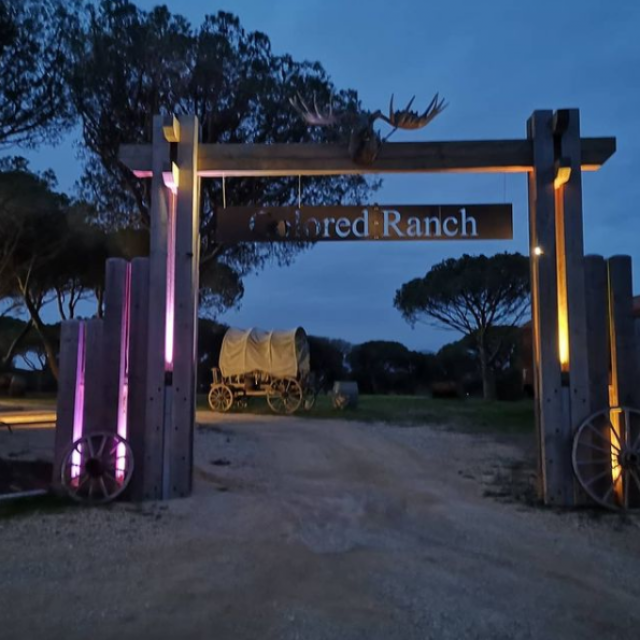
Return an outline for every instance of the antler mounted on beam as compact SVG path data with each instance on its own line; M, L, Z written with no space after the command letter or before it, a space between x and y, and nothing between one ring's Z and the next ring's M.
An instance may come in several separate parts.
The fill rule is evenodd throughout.
M296 96L289 99L290 103L301 116L307 124L314 126L331 126L337 124L339 120L338 116L333 113L332 98L330 98L328 111L325 115L319 110L316 99L316 93L313 94L313 110L309 108L307 104L298 91Z
M380 110L373 113L364 113L356 115L358 122L351 130L349 145L349 151L354 162L367 165L374 162L383 143L398 129L413 130L422 128L427 125L447 107L445 102L437 93L422 114L411 110L415 95L403 110L394 110L393 103L394 95L390 99L389 116L384 115ZM310 108L299 93L288 101L309 126L333 126L338 124L346 118L347 114L343 113L339 114L334 113L331 98L327 109L324 113L318 106L315 93L313 97L313 108ZM378 133L374 128L374 124L377 119L382 120L394 128L383 141ZM348 114L351 118L354 114Z
M444 99L440 99L437 92L423 114L410 110L415 98L415 94L404 109L395 111L393 103L394 95L391 96L388 117L377 111L377 117L383 120L396 129L401 129L410 130L423 128L427 125L448 106Z

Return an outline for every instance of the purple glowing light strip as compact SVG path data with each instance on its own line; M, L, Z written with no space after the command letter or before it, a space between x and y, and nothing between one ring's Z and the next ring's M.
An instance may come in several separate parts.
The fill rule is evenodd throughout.
M130 303L131 281L131 265L127 264L125 279L125 287L121 323L121 345L119 369L117 432L123 439L127 439L128 429L128 388L129 362L128 358L130 338ZM116 475L117 479L123 479L126 471L126 447L122 443L117 446L116 457Z
M176 191L171 188L170 205L167 218L167 278L166 301L165 345L165 371L173 371L174 340L175 288L175 259L176 213Z
M81 321L79 324L78 339L78 345L76 371L75 386L73 429L73 443L81 438L83 433L84 402L85 384L85 347L86 323ZM72 458L71 477L76 479L80 474L82 459L81 453L76 449L72 453Z

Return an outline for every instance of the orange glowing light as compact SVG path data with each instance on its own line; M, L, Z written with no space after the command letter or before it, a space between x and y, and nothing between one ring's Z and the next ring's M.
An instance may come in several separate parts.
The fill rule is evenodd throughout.
M562 372L568 372L570 359L568 306L566 266L563 190L562 188L555 191L556 216L556 248L557 270L557 292L558 314L558 332L559 358Z
M557 190L561 188L565 184L569 181L571 174L571 166L558 166L556 169L556 175L554 181L554 188Z

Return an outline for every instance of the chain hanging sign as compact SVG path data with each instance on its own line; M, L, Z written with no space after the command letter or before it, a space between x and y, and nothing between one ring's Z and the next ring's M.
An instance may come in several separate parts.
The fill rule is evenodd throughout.
M508 240L513 238L512 204L477 204L473 205L410 205L307 207L231 207L217 210L216 241L229 243L240 242L280 241L304 242L331 241L388 240L394 241L415 240L445 241L450 240Z

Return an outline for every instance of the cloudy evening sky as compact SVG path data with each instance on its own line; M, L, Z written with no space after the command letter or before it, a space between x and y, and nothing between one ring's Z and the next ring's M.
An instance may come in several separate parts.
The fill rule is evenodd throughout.
M438 90L451 106L426 129L412 133L397 132L394 141L524 138L527 118L534 109L580 107L583 136L617 136L619 150L600 172L584 175L585 251L604 255L629 254L634 257L635 291L640 291L640 65L640 3L629 0L614 3L594 0L479 1L381 0L227 0L169 0L168 8L199 24L205 14L223 10L238 14L245 29L262 31L270 37L275 53L289 53L296 59L320 60L338 87L357 89L367 109L386 108L392 92L398 104L416 94L416 105L425 105ZM414 349L435 349L457 336L424 326L411 329L392 306L394 292L404 281L424 274L437 261L465 253L528 252L525 175L467 175L387 176L375 201L390 204L512 202L514 206L514 241L500 242L325 243L298 256L290 268L270 267L245 282L246 292L240 308L226 313L220 320L238 326L287 327L301 324L312 334L340 337L356 343L371 339L398 339ZM71 190L82 169L74 147L77 133L55 149L45 148L28 154L36 169L54 168L63 189ZM137 5L148 10L158 2L138 0Z

